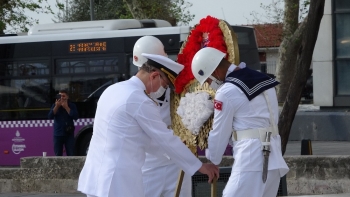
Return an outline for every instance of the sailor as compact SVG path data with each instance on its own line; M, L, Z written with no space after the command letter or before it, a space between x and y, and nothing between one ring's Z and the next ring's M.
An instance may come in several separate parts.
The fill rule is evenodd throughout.
M78 183L78 190L90 197L140 197L144 196L144 191L141 167L143 166L145 159L145 152L149 152L153 154L161 155L165 152L168 156L188 174L193 175L197 170L202 173L207 174L211 183L214 176L219 176L218 167L212 164L203 164L182 142L178 137L173 135L173 133L162 120L160 115L158 103L149 96L149 93L156 92L162 86L167 86L174 87L173 81L179 72L183 69L183 65L177 63L166 57L160 55L146 54L141 54L148 59L143 65L136 75L128 80L111 85L103 92L97 104L97 108L94 122L93 133L85 163L80 175Z
M163 155L159 156L146 153L145 163L142 168L143 181L144 185L145 197L174 197L179 173L180 173L181 169L171 158L164 153ZM153 36L144 36L136 41L133 51L133 64L140 68L148 60L140 54L145 53L167 56L164 50L164 46L160 40ZM170 108L170 89L162 86L157 91L149 94L159 105L160 111L160 115L164 123L169 126L171 125ZM191 176L185 172L179 197L191 197Z
M261 197L269 197L276 196L278 190L280 178L286 174L289 169L282 156L281 149L281 141L277 126L278 122L278 105L275 87L278 83L275 79L271 78L266 75L254 70L245 67L245 63L241 63L238 67L225 59L226 54L214 48L207 47L198 51L193 58L191 67L193 74L200 84L207 82L212 88L217 90L214 102L214 111L213 130L209 132L208 143L208 149L206 149L206 157L214 164L219 165L228 143L232 138L233 144L233 151L234 163L232 167L231 175L223 192L223 197L244 197L248 196ZM264 153L270 153L265 155L269 164L264 163ZM264 164L267 170L263 170Z

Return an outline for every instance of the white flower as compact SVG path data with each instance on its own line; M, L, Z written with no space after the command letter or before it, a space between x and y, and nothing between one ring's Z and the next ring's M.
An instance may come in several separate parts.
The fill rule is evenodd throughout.
M207 92L196 92L194 93L187 93L184 95L186 96L181 98L179 106L177 109L177 113L181 118L183 123L187 129L191 131L194 135L198 135L200 129L203 125L208 119L210 117L214 110L214 106L210 96Z

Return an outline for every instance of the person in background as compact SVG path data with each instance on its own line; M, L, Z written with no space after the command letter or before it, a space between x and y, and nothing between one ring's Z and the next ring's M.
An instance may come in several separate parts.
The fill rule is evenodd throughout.
M165 153L159 156L146 153L145 162L142 169L145 197L174 197L178 178L181 168L169 157ZM133 64L138 67L141 68L143 64L147 62L147 59L140 54L144 53L161 55L167 57L167 56L164 50L164 46L160 40L153 36L144 36L137 40L134 46L133 53ZM150 95L159 105L160 115L164 123L169 126L171 125L170 108L170 88L168 88L161 86L159 91L150 93ZM189 174L185 173L180 193L180 197L192 197L191 190L191 177Z
M56 156L63 156L63 145L65 148L67 156L74 156L74 142L75 144L74 133L75 128L74 125L74 120L78 120L78 112L75 104L69 101L69 96L66 90L60 90L58 95L56 95L56 101L52 106L48 115L48 119L54 119L54 132L53 136L54 146L54 152Z
M214 48L206 47L198 51L193 58L191 68L194 75L201 85L206 81L216 92L214 103L214 111L213 130L209 131L208 144L208 149L206 149L206 157L214 164L219 165L222 159L222 156L230 139L233 141L233 151L234 163L232 167L232 172L223 192L223 197L271 197L277 195L280 178L290 171L282 156L281 149L281 141L277 126L279 112L276 92L274 87L279 84L275 79L257 71L245 67L245 63L241 63L238 67L225 59L226 54ZM263 171L265 158L268 162L268 166ZM268 150L269 156L265 157Z

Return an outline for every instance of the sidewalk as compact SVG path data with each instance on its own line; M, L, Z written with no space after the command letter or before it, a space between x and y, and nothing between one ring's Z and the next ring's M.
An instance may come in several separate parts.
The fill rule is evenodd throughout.
M311 141L311 143L313 155L350 155L350 141ZM301 141L289 141L286 148L285 156L300 155L301 153Z
M51 196L58 197L86 197L86 195L80 194L56 194L43 194L33 193L29 194L21 193L12 193L8 194L0 194L0 197L53 197ZM346 194L332 194L316 195L312 195L294 196L287 196L290 197L350 197L350 193Z
M295 196L287 196L290 197L350 197L350 193L346 193L348 194L332 194L316 195L311 195Z
M51 194L45 193L6 193L4 194L0 194L0 197L86 197L86 195L82 194L73 194L55 193L49 193Z

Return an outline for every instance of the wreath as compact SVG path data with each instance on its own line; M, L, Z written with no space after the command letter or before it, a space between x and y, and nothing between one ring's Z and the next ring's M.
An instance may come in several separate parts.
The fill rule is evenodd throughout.
M187 39L183 44L178 55L178 59L177 60L179 63L184 65L184 69L179 74L175 81L175 92L179 94L183 92L184 88L188 83L194 79L194 75L192 74L191 67L192 60L194 56L201 48L208 47L212 47L217 49L221 51L226 54L226 59L235 64L238 65L239 61L238 43L237 42L236 36L233 31L229 24L222 20L209 16L200 20L200 23L195 26L191 31Z
M178 55L177 62L184 65L184 69L179 74L175 81L175 92L172 93L171 104L172 127L175 134L179 136L184 141L195 155L197 152L197 146L202 150L207 147L207 140L208 134L212 127L213 117L213 112L206 122L198 127L198 123L189 122L192 118L186 118L182 117L176 112L180 110L183 114L190 113L191 110L185 110L191 107L184 107L180 106L180 103L187 103L189 105L191 98L197 97L188 93L193 93L198 94L205 91L205 95L200 97L208 97L212 99L215 97L215 90L211 89L207 83L201 86L192 73L191 66L192 60L194 56L201 48L208 47L216 48L226 54L225 58L229 61L237 65L239 61L239 55L237 39L235 33L227 22L210 16L206 16L208 17L201 19L199 23L192 29L186 40L183 44ZM197 106L192 106L193 111ZM188 125L193 125L191 129ZM192 128L195 124L196 128Z

